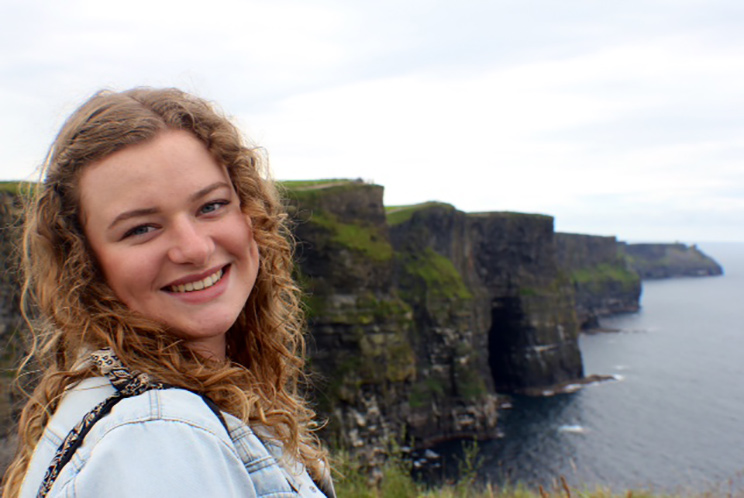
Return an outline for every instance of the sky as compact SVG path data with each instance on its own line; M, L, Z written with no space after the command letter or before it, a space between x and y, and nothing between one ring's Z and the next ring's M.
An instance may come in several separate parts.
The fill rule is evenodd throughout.
M432 200L447 202L464 211L515 211L553 215L557 231L616 236L623 241L744 242L744 4L739 0L426 0L261 0L130 0L124 3L95 0L0 0L0 179L36 179L34 173L65 117L98 88L122 90L137 86L176 86L211 100L233 118L247 137L266 150L276 179L360 178L385 186L385 205L412 204Z

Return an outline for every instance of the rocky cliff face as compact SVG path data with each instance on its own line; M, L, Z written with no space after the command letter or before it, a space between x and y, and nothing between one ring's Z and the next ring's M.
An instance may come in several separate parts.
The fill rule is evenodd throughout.
M393 244L403 262L440 258L443 266L451 267L461 284L449 287L472 296L468 304L457 304L464 314L469 307L470 322L473 333L473 345L478 353L470 362L483 378L486 388L501 392L521 392L538 386L543 387L579 378L583 375L581 358L577 342L577 326L570 283L558 269L553 238L553 219L547 216L512 213L465 214L448 205L429 204L392 211L389 216ZM445 286L438 282L431 282L428 288L441 289ZM402 288L407 288L405 279L397 283ZM398 273L406 275L405 266Z
M583 375L571 281L557 266L552 217L511 213L466 214L446 204L433 203L391 210L386 217L381 187L357 182L338 182L322 185L312 183L290 185L289 196L298 244L299 271L308 295L312 344L312 366L327 383L319 388L319 408L332 419L327 436L345 445L374 453L403 432L419 441L466 435L487 435L495 429L498 392L524 392L580 379Z
M691 276L713 276L723 274L723 269L718 263L698 249L695 245L689 246L677 243L675 244L621 244L620 250L626 255L632 269L644 279L652 279Z
M20 295L19 277L17 261L19 248L21 216L21 203L17 191L19 187L16 183L8 183L0 182L0 259L3 263L3 268L0 272L0 337L10 333L19 325L19 318L18 307Z
M583 368L578 343L578 328L570 282L559 268L556 259L552 216L512 213L484 213L468 215L469 240L466 244L472 248L474 279L486 292L490 313L490 320L481 323L489 333L489 359L496 389L500 392L520 392L531 389L575 380L583 376Z
M320 189L311 187L290 192L290 211L296 225L300 279L308 293L307 301L312 338L310 346L313 370L320 373L318 399L320 411L331 419L326 436L347 447L371 449L385 448L390 437L400 433L401 423L408 414L406 390L415 377L415 357L410 338L412 324L410 308L392 289L393 250L389 242L382 203L382 188L374 185L342 184Z
M575 292L576 310L579 322L584 330L599 327L598 319L603 316L626 312L638 311L641 291L641 281L637 274L631 269L623 252L615 237L604 237L579 234L556 233L556 241L557 255L560 266L568 272Z
M325 436L345 446L364 451L372 460L403 434L421 441L467 434L488 434L495 428L497 397L488 387L487 364L479 363L471 309L472 297L450 262L430 251L418 256L399 253L391 244L382 201L382 187L360 183L343 183L319 188L313 185L293 189L289 195L297 240L299 271L308 295L312 366L322 380L317 393L320 411L332 419Z
M0 475L9 463L14 451L14 444L6 442L6 436L12 425L13 408L17 401L12 395L11 385L15 375L14 371L22 354L22 347L20 338L16 332L20 326L21 319L18 307L20 295L16 261L16 243L19 237L18 228L20 206L18 198L14 193L15 187L11 185L7 192L3 190L4 185L0 184L0 259L3 263L3 269L0 273Z
M446 204L431 203L388 212L389 235L394 251L392 285L413 313L413 348L416 353L416 374L408 404L412 414L407 424L413 433L443 435L484 428L480 415L472 411L482 406L482 398L497 392L519 392L581 378L582 369L570 281L558 270L553 239L553 219L547 216L510 213L490 213L467 215ZM433 420L430 415L449 403L448 412L471 411L469 416Z

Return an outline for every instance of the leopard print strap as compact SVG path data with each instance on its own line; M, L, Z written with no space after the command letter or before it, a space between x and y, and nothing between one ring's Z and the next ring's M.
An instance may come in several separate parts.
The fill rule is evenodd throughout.
M135 396L151 389L162 389L169 387L161 383L153 382L148 374L141 372L131 371L124 366L116 355L110 348L106 348L97 351L91 354L91 358L100 371L102 375L106 376L116 390L124 397Z
M91 410L82 419L68 434L57 450L43 479L36 498L44 498L49 492L62 469L70 460L94 424L102 417L109 413L116 403L128 397L135 396L152 389L163 389L169 387L163 383L152 382L147 374L128 370L111 350L107 348L92 353L91 358L100 371L102 375L106 376L116 390L116 392Z

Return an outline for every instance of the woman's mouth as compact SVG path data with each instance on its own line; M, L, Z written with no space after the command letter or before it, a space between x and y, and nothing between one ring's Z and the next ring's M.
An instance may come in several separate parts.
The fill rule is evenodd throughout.
M226 268L220 268L214 273L200 280L179 285L169 286L167 290L174 293L187 293L206 289L216 284L223 276Z

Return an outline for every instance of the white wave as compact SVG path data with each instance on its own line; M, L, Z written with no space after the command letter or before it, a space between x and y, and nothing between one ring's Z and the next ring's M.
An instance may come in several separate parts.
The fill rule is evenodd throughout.
M572 425L568 424L570 425L563 425L558 428L559 432L564 432L582 434L587 432L585 428L583 426L579 425Z

